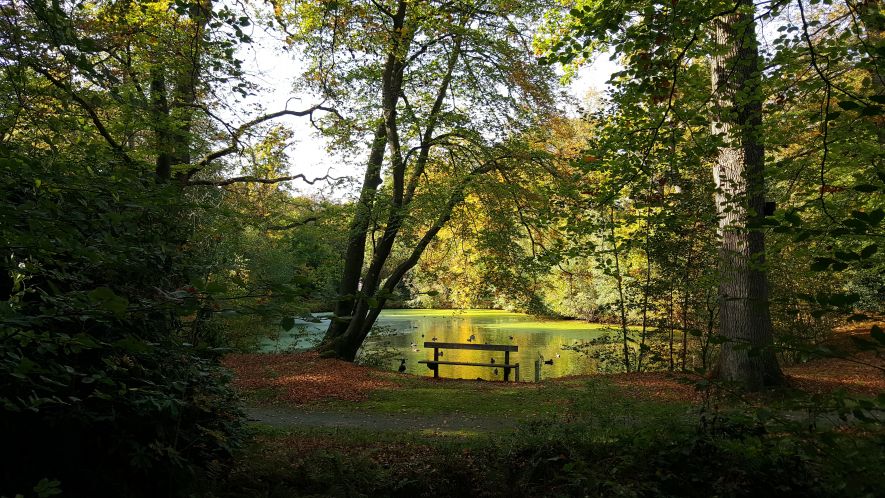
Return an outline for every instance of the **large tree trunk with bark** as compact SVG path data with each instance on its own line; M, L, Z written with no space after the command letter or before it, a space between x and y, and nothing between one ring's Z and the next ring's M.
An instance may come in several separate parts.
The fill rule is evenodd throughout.
M401 36L395 36L386 58L382 76L382 118L377 126L371 148L367 167L353 219L349 227L348 240L338 299L332 320L320 348L323 354L353 361L356 351L351 355L351 341L344 337L353 326L361 329L363 320L357 309L366 296L359 296L366 291L366 286L360 287L365 259L368 232L375 208L375 199L380 183L385 150L392 138L390 130L396 126L396 109L402 89L403 54L402 45L409 42L402 37L406 14L406 2L400 1L396 12L392 17L391 32Z
M721 240L720 259L720 333L724 339L715 373L721 379L740 383L751 390L782 383L783 377L772 348L773 340L764 252L764 236L761 229L764 212L764 152L761 138L762 102L759 88L761 77L752 0L740 0L737 11L720 17L714 22L717 51L712 60L712 85L715 109L712 126L713 133L721 136L726 144L720 148L714 175L717 187L716 201Z
M356 204L354 216L350 224L341 281L339 288L339 296L330 326L326 334L326 342L333 341L345 333L353 316L355 303L364 262L368 229L371 221L374 202L378 188L381 182L381 170L387 141L385 124L382 120L378 125L370 150L369 159L359 198Z
M440 83L422 136L419 151L408 179L406 174L408 165L401 149L397 105L402 90L405 67L404 55L407 51L412 39L403 37L393 44L385 66L382 88L382 107L384 119L379 125L360 199L351 230L339 298L334 317L327 332L321 349L324 354L353 361L388 298L407 271L415 265L424 249L449 217L454 206L447 206L437 225L433 225L414 249L411 257L401 264L382 282L382 273L393 251L394 244L405 220L418 183L429 159L429 154L455 66L461 55L461 38L457 35L448 61L447 70ZM367 195L373 200L379 183L385 145L391 162L390 174L392 182L390 204L387 210L387 220L380 240L374 245L371 262L364 271L365 249L369 220L383 207L371 202L363 202L363 197ZM393 17L393 33L404 33L406 2L400 2L399 9ZM453 195L457 198L461 196L459 188Z

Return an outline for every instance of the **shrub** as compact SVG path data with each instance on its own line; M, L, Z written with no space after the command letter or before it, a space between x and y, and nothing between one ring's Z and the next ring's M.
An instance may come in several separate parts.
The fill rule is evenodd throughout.
M4 243L0 251L0 423L4 439L4 451L15 460L0 469L1 494L29 493L37 483L59 481L55 487L69 496L169 496L185 493L195 473L216 470L239 441L240 413L224 372L217 364L217 350L189 346L182 324L200 308L184 281L197 270L180 250L190 236L179 221L187 212L186 198L172 187L158 186L112 164L48 164L8 155L0 156L0 229Z

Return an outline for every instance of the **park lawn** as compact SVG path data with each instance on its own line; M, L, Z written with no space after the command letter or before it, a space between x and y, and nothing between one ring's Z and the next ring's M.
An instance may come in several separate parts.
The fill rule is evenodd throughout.
M593 442L609 446L641 426L669 427L669 431L688 432L692 427L691 404L684 400L654 400L619 394L619 387L606 377L564 379L536 384L515 384L433 379L403 375L392 378L395 385L374 389L358 401L331 397L297 405L302 411L321 410L325 416L338 411L359 413L364 416L449 417L500 419L505 422L500 430L421 430L407 426L384 431L337 427L273 427L260 423L252 425L253 439L241 454L235 469L214 493L220 497L277 496L522 496L530 489L539 490L535 482L522 490L515 473L537 479L578 457L558 441ZM264 396L258 403L287 409L293 406ZM552 483L567 490L573 483Z
M253 423L251 441L241 450L232 471L216 483L211 495L219 498L325 496L765 496L773 490L783 495L822 496L872 496L885 485L885 432L880 424L858 422L813 432L795 416L811 406L824 406L830 392L846 392L867 400L885 386L885 379L858 363L846 367L841 360L820 360L786 370L795 387L752 396L730 397L724 387L705 395L695 387L707 383L703 378L681 374L651 373L589 376L549 380L536 385L426 378L379 371L303 354L269 358L242 355L225 360L235 372L235 382L250 406L319 414L325 417L356 414L369 425L374 418L409 420L405 424L380 430L355 427L279 426ZM413 427L414 420L499 420L505 423L494 429L437 430Z
M448 379L435 379L372 369L337 360L323 359L312 353L287 354L230 355L224 363L235 372L234 383L248 405L270 407L295 407L302 410L349 411L364 413L431 415L457 414L505 418L509 420L548 420L581 417L610 410L642 413L647 407L686 410L699 398L693 384L698 378L689 374L654 373L640 375L641 381L627 376L611 376L601 375L553 379L539 383L511 383Z

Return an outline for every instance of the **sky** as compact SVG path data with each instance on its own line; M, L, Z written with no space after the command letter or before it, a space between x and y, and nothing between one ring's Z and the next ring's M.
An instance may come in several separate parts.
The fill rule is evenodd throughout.
M306 95L293 91L293 83L298 78L303 66L298 59L295 51L282 51L283 44L262 30L256 29L252 36L255 42L241 51L239 55L244 65L244 69L261 88L257 95L247 99L237 119L244 121L261 114L254 108L261 107L266 112L274 112L285 108L299 110L308 108L319 102ZM285 117L274 122L290 127L295 133L296 140L287 151L290 158L290 174L303 174L309 178L321 177L327 174L336 177L352 177L361 178L363 171L362 161L348 161L327 152L325 140L317 135L307 118ZM606 82L618 66L606 56L601 56L591 65L583 68L567 88L568 93L582 101L589 91L603 92L606 88ZM347 191L329 192L319 186L312 186L295 181L291 186L304 195L330 195L334 197L347 196Z

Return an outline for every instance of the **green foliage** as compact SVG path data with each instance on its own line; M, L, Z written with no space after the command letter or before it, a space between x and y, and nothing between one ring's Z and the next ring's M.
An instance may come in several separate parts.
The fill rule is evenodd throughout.
M765 195L777 208L753 229L766 232L766 263L757 267L769 273L772 318L784 361L796 360L790 352L798 345L813 346L831 337L831 330L854 314L881 314L883 262L878 246L882 228L882 196L885 191L882 172L881 71L882 20L877 8L857 7L845 2L778 2L751 7L749 2L668 3L589 0L570 3L550 12L534 43L545 64L563 64L569 77L582 65L610 51L622 66L610 79L611 89L588 118L595 133L588 139L583 160L576 162L598 183L582 190L593 194L573 212L569 224L577 239L606 228L606 216L613 226L596 245L604 275L610 276L624 294L611 302L635 322L637 309L655 322L680 327L699 340L701 366L709 366L711 338L717 333L716 216L710 198L725 187L711 185L709 175L724 137L710 131L709 115L717 109L716 89L710 89L710 55L717 55L713 26L729 23L727 16L736 9L754 9L754 17L777 27L777 35L759 50L767 68L759 90L764 112L763 126L756 131L766 147ZM638 256L647 260L641 275L630 270ZM798 3L798 13L786 8Z
M190 235L180 220L188 208L176 191L141 179L112 163L87 164L20 158L7 152L0 158L2 241L2 300L0 307L0 399L6 450L16 456L15 463L2 468L3 491L25 490L44 477L59 481L61 490L72 495L147 496L183 494L195 474L220 465L239 442L240 413L226 373L215 363L219 351L191 346L184 324L202 309L187 278L201 269L178 250Z
M875 495L885 482L879 468L883 463L881 426L870 418L854 420L856 432L808 424L802 403L819 406L820 421L837 413L851 414L860 404L837 396L801 400L761 409L716 398L724 406L714 417L679 404L625 397L600 378L579 386L546 385L542 390L480 389L471 392L447 386L400 388L383 394L379 405L368 404L365 408L393 412L405 409L412 413L491 415L520 420L517 430L489 434L433 432L425 435L409 429L393 432L374 432L345 428L262 432L229 478L216 486L213 497L233 497L258 495L293 496L316 494L327 496L377 495L392 496L650 496L763 496L771 494L823 497ZM868 414L884 405L866 400ZM322 449L305 449L306 444L323 440ZM435 412L435 402L444 406Z

